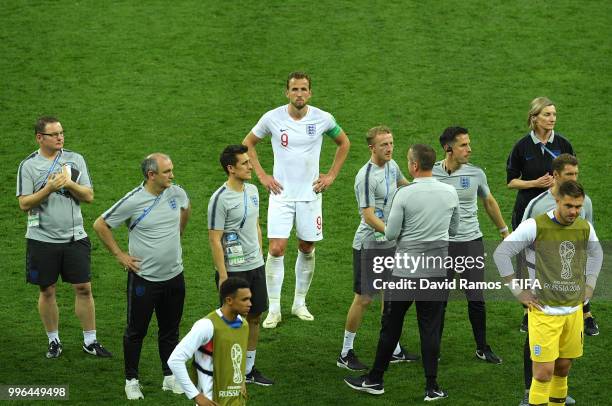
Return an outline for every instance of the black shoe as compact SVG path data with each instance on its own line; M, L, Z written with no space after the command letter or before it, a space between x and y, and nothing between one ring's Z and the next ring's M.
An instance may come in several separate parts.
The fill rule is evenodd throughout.
M337 366L341 368L345 368L352 371L362 371L367 370L367 366L360 362L352 349L350 349L345 357L340 354L337 360Z
M95 340L94 342L87 346L83 344L82 348L85 353L89 354L94 356L107 358L108 357L112 357L112 354L107 350L99 343Z
M438 387L434 387L436 388L427 389L425 390L425 394L424 401L433 401L449 397L447 392L442 390Z
M486 345L483 350L476 350L476 355L479 359L495 364L500 364L502 363L502 359L501 359L494 353L489 345Z
M593 317L592 316L585 319L584 320L584 331L586 335L591 336L595 336L599 335L599 328L597 323Z
M420 359L420 356L415 354L410 353L405 350L403 346L400 345L400 349L401 349L400 353L396 355L394 353L391 358L390 363L410 362L414 362Z
M56 340L54 340L48 344L48 350L46 354L46 358L57 358L61 355L62 351L62 344Z
M253 367L250 373L246 375L246 383L252 383L263 386L270 386L274 384L274 381L271 380L262 375L263 374L259 371L254 367Z
M526 312L523 316L520 328L520 332L527 333L528 331L528 316Z
M348 386L355 390L364 392L376 395L382 395L384 392L384 388L382 383L376 383L370 382L367 375L363 375L361 376L356 376L347 377L343 380Z

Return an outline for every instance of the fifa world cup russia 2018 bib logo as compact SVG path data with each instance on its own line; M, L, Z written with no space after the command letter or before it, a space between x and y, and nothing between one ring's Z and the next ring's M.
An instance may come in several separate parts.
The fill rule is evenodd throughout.
M561 267L562 265L561 273L561 278L567 280L572 277L571 262L576 252L575 246L572 242L568 241L562 241L559 247L559 252L561 260Z
M235 343L231 348L230 353L233 369L233 382L236 384L241 384L243 380L241 369L242 353L242 349L239 344Z

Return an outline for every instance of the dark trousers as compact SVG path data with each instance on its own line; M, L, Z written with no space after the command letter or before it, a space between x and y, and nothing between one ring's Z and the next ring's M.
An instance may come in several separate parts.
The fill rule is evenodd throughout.
M138 366L143 340L146 335L153 311L156 315L158 324L158 348L162 369L164 376L173 374L167 364L167 360L178 343L179 333L179 327L182 315L185 295L185 287L184 278L182 273L167 281L157 282L148 281L132 272L128 272L127 303L127 325L123 339L125 374L127 379L138 378Z
M482 289L465 289L464 291L468 304L468 315L471 325L473 334L476 344L478 350L483 350L487 344L486 335L486 310L483 291ZM448 253L449 257L470 257L475 258L480 256L484 259L484 245L481 237L472 241L462 242L450 242ZM483 282L485 269L473 266L464 270L460 274L454 269L449 269L447 276L450 282L456 277L471 282ZM443 317L441 332L442 333L444 326L444 319ZM446 302L444 307L446 308Z
M422 300L405 300L399 301L385 300L381 324L381 328L374 365L369 373L369 379L374 382L382 382L384 373L388 367L394 350L401 335L405 314L412 304L415 303L421 346L421 353L427 388L435 387L437 374L440 345L441 329L444 313L445 300L430 301ZM448 290L441 290L436 292L436 296L443 298L448 296ZM416 292L417 298L422 299L428 292ZM428 278L432 281L443 281L445 278Z

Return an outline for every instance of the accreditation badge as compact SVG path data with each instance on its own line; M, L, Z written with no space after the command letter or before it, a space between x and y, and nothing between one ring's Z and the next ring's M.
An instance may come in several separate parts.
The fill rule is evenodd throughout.
M374 233L376 242L377 241L387 241L385 236L384 233L382 233L375 231ZM375 209L375 215L384 222L384 215L383 210L379 209Z
M33 227L39 227L40 223L40 212L36 209L32 209L28 211L27 224L28 228Z
M225 255L227 259L229 265L234 266L240 265L245 262L245 258L242 245L239 238L238 234L235 232L224 234L224 245Z

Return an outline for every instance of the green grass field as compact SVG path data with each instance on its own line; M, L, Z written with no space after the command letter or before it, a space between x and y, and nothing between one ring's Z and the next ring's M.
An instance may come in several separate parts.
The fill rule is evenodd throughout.
M351 240L359 219L352 189L355 174L369 157L363 136L369 127L385 122L394 130L397 162L405 168L405 152L411 143L426 142L438 148L436 139L445 126L459 124L470 128L474 163L486 170L490 186L509 224L515 194L505 187L505 160L515 141L526 132L526 115L530 100L544 94L557 102L557 130L570 139L581 161L580 177L594 204L596 226L601 240L611 240L608 174L612 171L609 126L612 76L610 68L612 2L471 1L413 2L322 1L318 2L108 1L5 1L0 14L0 115L3 129L1 170L7 180L0 185L4 292L0 301L0 384L70 384L70 404L124 404L122 339L125 322L125 274L90 229L95 218L140 182L139 163L146 154L159 150L173 157L176 179L190 194L194 212L183 241L187 296L181 334L217 303L206 225L206 208L210 195L225 179L216 157L226 144L239 143L265 111L284 103L284 80L289 71L306 70L313 76L313 104L333 113L352 141L351 153L336 183L324 194L325 240L317 246L317 268L308 303L317 320L308 324L290 316L296 241L289 243L283 301L285 321L274 331L262 331L257 359L258 367L278 383L272 388L249 387L252 405L389 405L422 403L423 376L421 365L392 365L385 377L385 395L377 398L351 391L341 380L347 373L334 365L340 349L346 312L352 299ZM59 286L60 332L65 352L59 360L45 360L46 338L36 309L37 289L24 283L25 214L20 212L14 194L18 163L37 148L31 128L37 115L56 114L67 131L66 146L85 155L95 186L96 200L82 209L93 244L93 285L97 309L98 337L116 356L109 360L93 359L80 351L81 331L73 311L71 286ZM498 367L476 361L465 301L449 303L438 382L449 391L448 405L516 405L522 394L522 335L518 330L522 308L506 301L488 304L488 341L505 362ZM609 405L609 348L612 344L610 295L600 285L593 308L602 328L600 336L585 339L585 356L575 363L570 379L570 393L583 405ZM161 374L156 344L156 322L151 324L141 357L140 376L147 404L189 403L186 398L161 392ZM377 306L372 307L354 343L363 361L372 364L380 325ZM415 350L419 344L413 309L407 315L402 341ZM267 140L257 149L265 169L272 171L271 149ZM322 171L328 169L334 153L333 142L325 141L322 156ZM493 224L481 213L481 227L487 239L497 239ZM267 201L262 198L261 222L265 231ZM125 247L127 231L116 233Z

